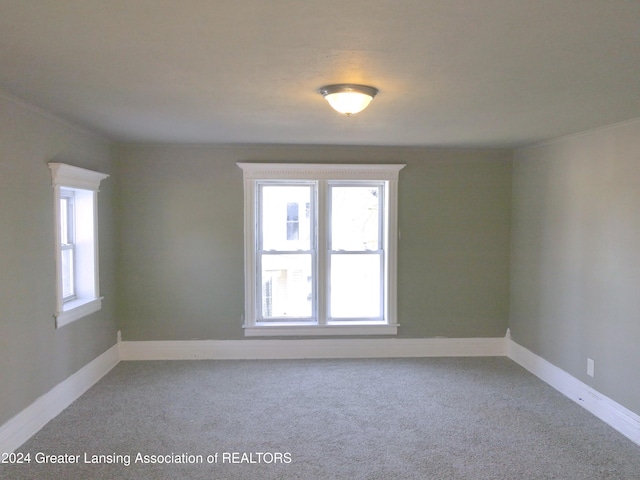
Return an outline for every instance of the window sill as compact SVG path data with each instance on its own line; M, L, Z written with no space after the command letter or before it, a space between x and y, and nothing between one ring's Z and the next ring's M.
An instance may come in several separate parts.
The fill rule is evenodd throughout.
M90 314L98 311L101 309L102 297L98 298L86 299L78 299L64 303L63 312L59 312L55 315L56 321L56 329L60 328Z
M355 324L351 323L349 324L315 325L270 324L266 325L244 326L245 337L270 336L329 336L352 335L396 335L398 324L377 324L365 323Z

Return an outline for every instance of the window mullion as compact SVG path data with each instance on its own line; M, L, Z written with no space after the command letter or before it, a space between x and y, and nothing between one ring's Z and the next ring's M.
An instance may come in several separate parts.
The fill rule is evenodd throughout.
M329 262L328 247L329 229L330 221L329 217L330 211L328 203L329 197L327 190L327 180L320 180L318 184L317 229L316 238L318 243L317 250L318 254L317 265L318 263L317 274L318 320L319 325L326 325L328 320L328 297Z
M263 317L261 292L262 276L262 220L262 210L261 205L262 191L262 187L259 182L255 182L254 189L251 189L254 211L250 214L255 218L252 225L253 239L253 245L252 249L254 274L254 289L251 301L253 303L251 307L252 311L250 319L244 321L254 324Z
M388 271L387 266L388 244L386 240L388 237L387 222L388 206L387 202L388 182L378 188L378 233L379 239L378 248L380 252L380 313L383 318L388 320L388 298L387 293Z

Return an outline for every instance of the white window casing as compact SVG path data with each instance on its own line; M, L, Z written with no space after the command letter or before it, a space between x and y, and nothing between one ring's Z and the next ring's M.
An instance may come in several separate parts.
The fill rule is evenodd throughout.
M97 200L100 183L109 175L62 163L48 163L51 170L54 193L56 284L56 310L54 315L56 320L56 328L60 328L85 316L100 310L102 301L99 285L98 228L98 215ZM73 260L72 283L74 287L73 296L63 298L63 276L61 232L62 225L61 220L61 197L73 197L73 218L71 223L73 230Z
M243 170L244 183L245 253L245 302L244 325L245 336L392 335L397 334L397 242L398 238L397 211L398 183L399 171L406 165L402 164L296 164L239 162L238 166ZM312 238L311 256L315 271L312 283L313 313L309 318L282 318L266 319L263 310L260 275L261 255L291 254L296 252L278 252L261 250L260 242L262 237L260 212L263 186L293 186L306 184L315 185L310 205L317 218L312 218ZM369 247L365 251L331 250L331 213L330 196L331 188L340 186L355 187L364 186L377 191L381 197L378 202L380 209L378 223L380 237L377 248ZM351 255L352 260L363 253L370 258L380 258L380 302L379 313L368 318L331 318L329 303L331 294L330 267L332 256L345 258ZM274 286L269 278L268 292L269 300ZM299 211L297 215L302 216L304 212ZM302 255L309 252L299 250Z

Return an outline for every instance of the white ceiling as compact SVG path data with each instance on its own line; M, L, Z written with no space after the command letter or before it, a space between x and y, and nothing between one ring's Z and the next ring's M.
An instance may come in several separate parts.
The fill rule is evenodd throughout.
M119 142L276 143L515 147L640 116L640 0L325 0L321 2L295 0L0 0L0 90ZM381 91L366 111L348 118L334 112L316 91L325 84L347 82L370 84Z

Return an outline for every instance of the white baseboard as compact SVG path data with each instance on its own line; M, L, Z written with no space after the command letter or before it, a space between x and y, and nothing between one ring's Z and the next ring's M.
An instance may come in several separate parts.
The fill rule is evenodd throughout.
M570 399L577 403L635 443L640 445L640 416L622 406L559 368L510 339L508 334L506 339L507 345L507 356Z
M60 413L84 393L114 367L120 362L118 344L114 346L49 391L0 427L0 452L12 452L18 448L52 419Z
M416 357L485 356L506 356L505 338L430 338L426 339L309 339L259 340L147 341L125 341L120 343L120 360L185 360L208 359L291 359L314 358L371 358Z
M512 340L508 333L506 338L439 338L417 339L312 339L256 340L158 341L121 341L41 397L28 407L0 427L0 452L11 452L18 448L47 423L71 404L121 361L148 360L250 359L356 358L507 356L640 446L640 417Z

